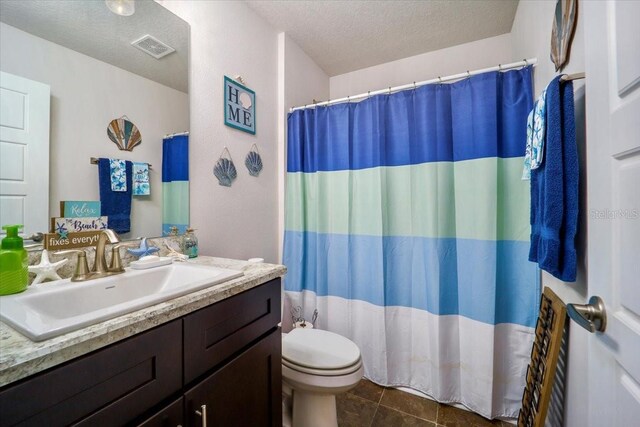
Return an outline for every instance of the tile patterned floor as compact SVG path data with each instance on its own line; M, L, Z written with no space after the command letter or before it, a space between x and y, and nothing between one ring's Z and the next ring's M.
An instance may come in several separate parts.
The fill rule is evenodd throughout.
M363 379L358 386L348 393L337 396L338 423L340 427L471 427L514 427L510 424L502 421L490 421L474 413L443 404L395 389L382 387L367 380Z

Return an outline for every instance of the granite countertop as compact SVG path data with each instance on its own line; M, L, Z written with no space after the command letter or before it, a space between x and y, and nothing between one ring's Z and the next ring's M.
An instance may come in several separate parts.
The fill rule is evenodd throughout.
M216 302L220 301L286 274L286 266L262 263L253 263L229 259L201 256L188 262L243 271L244 275L238 278L121 316L40 342L34 342L0 321L0 387L129 337L192 312Z

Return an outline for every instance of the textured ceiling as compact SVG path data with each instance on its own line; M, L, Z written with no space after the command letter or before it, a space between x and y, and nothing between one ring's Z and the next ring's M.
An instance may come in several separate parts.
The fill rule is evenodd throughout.
M519 0L439 0L417 1L346 1L247 1L248 5L278 30L286 32L330 77L363 68L427 52L510 32Z
M107 8L104 1L98 0L87 1L65 0L52 1L48 0L1 0L0 5L0 21L34 35L155 81L183 92L188 92L188 69L189 25L162 6L150 0L136 0L136 11L134 15L126 17L116 15ZM129 44L146 34L150 34L177 50L159 61Z

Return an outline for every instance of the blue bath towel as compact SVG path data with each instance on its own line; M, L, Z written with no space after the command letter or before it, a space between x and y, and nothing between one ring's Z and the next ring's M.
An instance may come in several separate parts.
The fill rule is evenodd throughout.
M108 216L108 227L118 233L126 233L130 231L130 220L132 187L132 162L126 160L126 191L112 191L111 186L111 177L110 160L105 158L100 158L98 162L99 176L99 184L101 207L101 211L102 215Z
M578 189L579 167L575 133L573 86L571 82L561 83L559 75L548 85L546 101L546 137L544 158L541 166L531 171L531 243L529 261L537 262L540 267L562 281L571 282L576 280L577 257L575 243L578 215Z

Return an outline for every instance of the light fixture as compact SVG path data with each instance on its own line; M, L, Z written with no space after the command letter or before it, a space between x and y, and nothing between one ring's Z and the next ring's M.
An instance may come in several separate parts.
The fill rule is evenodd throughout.
M125 16L132 16L135 12L135 0L105 0L107 7L114 13L118 15Z

